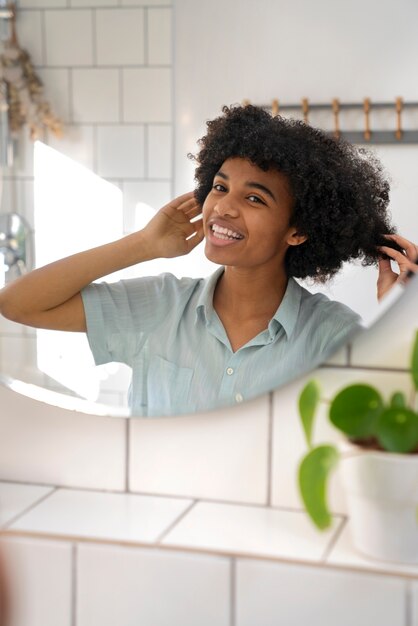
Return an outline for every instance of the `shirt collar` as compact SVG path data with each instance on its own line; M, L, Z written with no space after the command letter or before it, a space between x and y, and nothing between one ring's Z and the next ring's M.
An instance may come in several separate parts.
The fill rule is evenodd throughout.
M302 294L302 288L293 277L289 278L287 287L283 298L275 314L269 324L269 330L270 334L275 334L277 331L277 323L283 327L288 338L290 337L295 327L298 318Z
M219 278L223 273L225 268L222 266L215 271L214 273L202 280L202 287L196 306L196 320L197 320L200 310L207 324L209 320L210 315L213 311L213 298L215 287Z
M287 287L283 298L274 316L270 321L268 328L270 335L273 339L278 330L277 325L279 324L284 330L289 339L295 327L299 312L302 293L302 288L293 278L289 278ZM216 270L213 274L203 280L203 285L196 306L196 321L201 310L207 324L213 311L213 296L216 285L225 268L222 266Z

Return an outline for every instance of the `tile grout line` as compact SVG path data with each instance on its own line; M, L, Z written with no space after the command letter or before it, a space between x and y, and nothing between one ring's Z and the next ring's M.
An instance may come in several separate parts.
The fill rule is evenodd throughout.
M149 66L149 56L148 52L149 44L149 27L148 29L149 12L148 7L145 6L143 9L143 33L144 37L143 44L143 52L144 66L147 67Z
M269 392L269 406L268 423L267 462L267 492L266 505L271 508L272 502L272 473L273 451L273 412L274 408L273 399L273 392Z
M131 421L129 417L126 421L127 422L125 432L125 491L130 494L130 458L131 448L130 444L131 438Z
M231 562L230 573L230 626L235 626L236 620L236 558L232 557L230 561Z
M78 557L78 546L76 542L72 546L72 557L71 584L71 626L76 626L77 620L77 579Z
M43 63L44 65L48 67L47 60L47 56L46 33L46 12L44 8L41 12L41 48L42 52L41 52Z
M155 542L156 545L161 546L161 543L163 540L180 521L185 518L188 513L192 510L199 501L200 500L193 500L189 506L177 517L173 521L156 539Z
M348 518L344 516L340 525L324 550L322 557L320 559L321 562L326 563L330 555L336 544L340 538L342 533L348 522Z
M7 522L1 526L1 530L5 530L10 529L11 525L21 518L58 491L60 489L57 487L53 487L50 492L49 492L31 504L22 511L14 516Z
M92 41L92 63L95 68L98 64L97 61L98 57L97 50L97 9L95 8L91 10L91 25L92 33L91 31Z
M351 366L352 348L352 344L350 343L348 343L346 347L346 353L347 365L350 366Z
M412 584L410 580L406 580L405 585L405 626L414 626L412 621L413 617L413 607L412 588Z

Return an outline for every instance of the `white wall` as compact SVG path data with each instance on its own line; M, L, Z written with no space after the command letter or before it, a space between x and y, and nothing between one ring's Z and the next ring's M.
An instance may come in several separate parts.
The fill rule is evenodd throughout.
M197 2L193 0L176 0L175 9L175 192L180 193L192 187L193 164L187 162L186 153L196 151L196 139L205 133L205 121L220 114L222 106L249 100L254 104L268 105L277 97L282 104L297 103L306 96L312 103L330 102L337 97L342 102L362 102L366 96L375 101L394 102L398 95L406 101L418 101L418 85L415 79L418 44L414 28L418 20L418 5L412 0L402 0L395 5L389 0L355 0L351 2L292 0L253 0ZM418 184L414 168L418 155L418 146L383 146L377 150L392 178L393 188L391 210L399 231L412 240L418 240L418 221L414 209L418 202ZM369 321L377 313L375 291L376 269L349 269L344 274L344 281L334 280L328 290L320 288L333 298L345 302ZM350 113L341 117L341 130L362 130L364 116ZM395 112L377 118L372 112L371 124L384 129L395 128ZM332 115L312 115L310 119L311 124L332 129ZM404 123L418 129L418 107L412 115L404 116Z
M64 123L64 136L60 139L45 131L44 143L59 153L60 179L52 168L54 153L49 153L50 162L35 162L34 147L28 138L28 128L21 132L15 166L4 173L1 213L18 212L28 221L34 234L37 260L42 264L81 248L87 248L118 237L133 230L137 219L136 204L141 201L157 210L172 197L172 8L169 0L19 0L17 18L17 34L21 46L27 50L44 85L44 93L54 112ZM82 379L91 381L87 396L101 385L100 400L111 405L125 405L129 376L127 369L94 371L85 338L63 337L49 332L51 348L55 352L46 371L36 371L37 349L36 333L0 318L0 372L55 389L65 389L59 384L67 378L69 390L82 391L64 375L54 379L53 373L60 371L60 364L68 363L67 371L83 371ZM97 176L103 178L115 188L108 187L106 208L103 203ZM79 165L80 176L75 179L74 172L65 176L71 165ZM78 358L71 357L71 345L78 340ZM96 191L87 188L88 183L94 186L96 180ZM106 214L107 228L100 224Z

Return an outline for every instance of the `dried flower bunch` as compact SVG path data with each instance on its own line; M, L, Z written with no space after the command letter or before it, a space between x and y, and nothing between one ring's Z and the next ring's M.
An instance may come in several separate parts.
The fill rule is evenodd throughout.
M28 52L20 47L17 38L15 21L16 17L14 6L10 6L12 15L11 22L11 37L5 44L3 52L0 56L0 79L6 83L6 87L8 110L8 116L11 133L15 136L26 123L29 127L31 140L39 138L42 130L46 127L59 137L62 133L62 123L52 112L48 103L43 99L43 85L35 70Z

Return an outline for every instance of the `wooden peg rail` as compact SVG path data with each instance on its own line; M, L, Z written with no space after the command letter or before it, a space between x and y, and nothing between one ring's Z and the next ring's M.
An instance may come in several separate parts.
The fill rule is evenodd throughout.
M329 111L330 117L333 121L333 130L326 131L336 137L342 137L353 143L372 144L413 144L418 143L418 102L405 102L399 97L392 102L375 102L368 98L364 98L363 102L353 103L341 103L337 98L328 103L312 103L305 97L297 104L286 104L277 99L272 100L271 105L261 105L263 109L270 111L273 116L278 115L291 116L292 112L298 112L297 117L316 126L313 119L315 111ZM357 111L362 119L362 130L354 130L344 129L341 114L345 111ZM373 128L372 118L373 112L385 110L393 114L393 118L388 118L389 129ZM413 111L416 115L416 129L403 129L402 116L406 110ZM250 100L243 100L243 104L249 104Z

